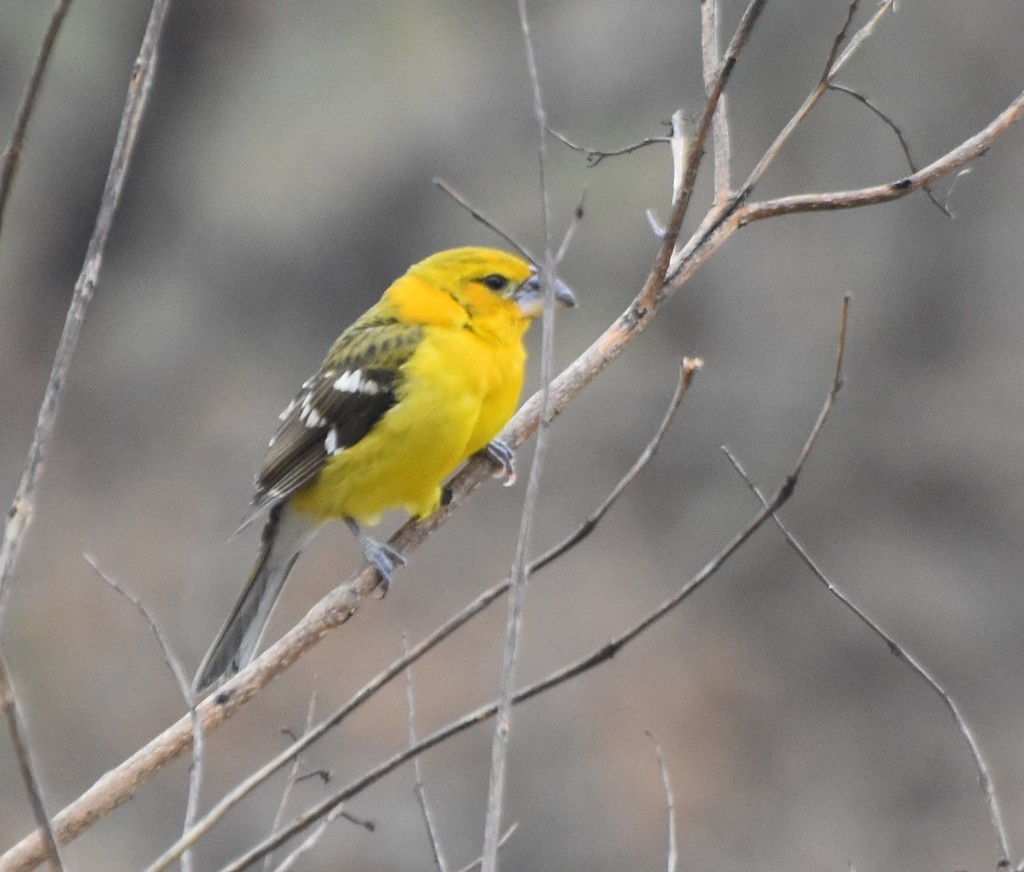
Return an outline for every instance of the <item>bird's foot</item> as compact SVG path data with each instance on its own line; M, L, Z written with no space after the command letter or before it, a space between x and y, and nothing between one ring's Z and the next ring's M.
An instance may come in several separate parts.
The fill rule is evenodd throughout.
M360 548L366 560L376 571L380 579L377 590L379 597L383 598L389 591L393 572L400 566L405 565L406 561L401 552L387 543L383 543L367 535L353 519L345 518L346 523L356 537Z
M514 462L515 455L513 449L501 439L494 439L484 448L483 454L500 468L495 472L494 477L505 479L504 486L509 487L515 483L516 477Z

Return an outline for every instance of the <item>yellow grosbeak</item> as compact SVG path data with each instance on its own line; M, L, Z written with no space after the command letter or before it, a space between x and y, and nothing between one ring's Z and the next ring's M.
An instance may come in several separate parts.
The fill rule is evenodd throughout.
M269 510L257 559L244 590L199 668L192 688L197 693L245 666L253 657L276 600L295 559L325 521L341 517L354 532L363 553L386 585L402 557L395 549L369 538L358 524L375 524L384 511L400 508L419 518L439 508L443 480L471 455L484 450L511 474L512 451L495 437L514 412L521 391L526 355L522 339L532 320L541 315L543 295L536 269L518 257L491 248L461 248L440 252L416 264L386 290L379 302L354 322L333 344L318 373L307 381L285 410L256 479L252 508L242 526ZM554 291L557 302L570 307L576 303L568 287L556 281Z

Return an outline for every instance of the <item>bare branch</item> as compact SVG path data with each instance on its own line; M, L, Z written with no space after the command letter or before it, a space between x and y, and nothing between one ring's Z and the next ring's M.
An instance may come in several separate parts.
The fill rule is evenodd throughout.
M793 116L788 121L753 169L744 184L739 199L746 199L778 155L782 148L824 94L838 70L849 60L864 41L873 31L883 16L893 9L895 0L883 0L867 23L855 34L842 54L838 55L840 47L846 40L847 34L858 5L858 0L852 0L848 8L846 20L834 40L821 77L816 85Z
M712 132L714 147L714 203L719 206L727 202L731 192L731 151L729 129L727 117L727 96L723 92L713 113ZM709 97L719 68L719 12L717 0L701 0L702 48L702 68L706 91Z
M560 132L548 126L546 131L572 150L584 153L588 166L594 167L605 158L626 155L654 144L667 143L671 141L670 137L662 136L648 137L637 142L618 149L606 150L600 150L581 145L576 143Z
M690 198L694 188L713 114L739 57L767 0L750 0L723 58L722 63L708 93L707 103L698 123L685 160L686 173L681 189L675 198L671 217L666 228L665 238L654 265L638 297L637 306L641 315L654 308L659 294L664 287Z
M35 107L36 101L59 33L71 4L71 0L58 0L46 32L25 92L16 114L14 126L10 140L0 159L0 229L2 226L8 200L18 168L26 139L28 126Z
M53 829L45 809L40 786L36 777L29 747L25 735L25 730L15 700L15 694L10 678L5 656L0 649L0 708L3 712L14 749L22 779L26 787L35 820L43 835L43 855L39 860L46 859L51 868L59 872L64 868Z
M85 554L84 559L100 579L135 608L147 624L154 635L161 650L164 661L170 670L185 704L189 708L193 731L192 759L189 771L189 783L183 827L183 833L187 833L192 827L196 818L203 775L204 737L201 722L197 714L190 687L190 680L179 660L171 651L156 622L140 599L121 585L110 575L103 571L91 555ZM182 872L189 872L193 868L191 853L187 851L182 854L181 861Z
M827 396L793 469L767 505L741 530L694 576L669 598L623 633L594 651L514 694L512 702L517 704L547 691L592 669L613 657L696 591L792 496L801 472L827 421L840 387L847 307L844 300L837 349L837 363ZM498 702L482 706L397 753L341 790L312 807L287 826L273 833L227 867L221 872L239 872L282 844L315 824L335 808L407 761L447 739L495 716L499 709Z
M684 358L680 366L679 379L665 415L654 436L632 466L602 502L572 534L536 559L529 570L534 573L545 567L587 538L596 528L600 522L621 495L633 482L654 457L664 436L685 396L693 377L703 364L701 358Z
M499 849L503 848L518 828L518 821L510 825L501 838L498 845ZM482 857L473 861L460 869L459 872L474 872L482 866Z
M1010 105L985 128L927 166L900 180L860 189L819 194L805 194L782 197L767 201L752 203L738 210L736 217L740 226L777 215L853 208L891 201L908 195L959 169L986 152L998 138L1019 121L1024 112L1024 91L1010 103Z
M339 817L343 815L343 807L339 805L327 815L302 843L301 843L275 868L274 872L288 872L302 856L310 851L319 841L330 824Z
M511 731L511 716L528 574L527 565L538 498L547 456L550 390L553 373L554 338L554 255L552 250L549 193L547 181L547 123L541 86L525 0L518 0L517 9L533 96L534 115L538 128L538 175L544 248L543 262L539 264L544 296L542 328L540 423L521 515L520 527L511 569L507 616L498 692L498 708L491 749L491 765L485 819L481 869L485 872L497 872L504 799L508 748Z
M271 830L278 828L283 819L293 787L298 781L300 777L299 772L301 765L301 755L295 754L292 761L292 766L289 772L280 801L271 825ZM316 702L316 690L311 695L307 711L304 729L304 734L309 732L313 724ZM264 872L269 872L272 856L268 854L264 862ZM290 730L286 730L293 742L297 741L297 737Z
M103 255L133 153L156 62L158 41L169 0L154 0L149 22L134 66L119 130L101 200L99 211L81 272L77 280L40 409L34 434L17 492L8 514L0 547L0 616L19 553L34 513L36 487L42 472L44 459L54 431L59 405L79 334L98 281Z
M742 190L723 208L714 208L672 262L672 268L662 283L650 289L651 277L644 286L649 292L639 297L570 365L551 384L546 419L556 415L648 328L663 304L674 295L740 226L751 221L791 211L852 207L896 198L958 169L990 148L1019 118L1024 106L1024 93L988 126L908 179L886 185L818 197L811 195L747 204ZM198 709L207 732L220 724L332 629L346 622L376 585L375 573L367 569L330 593L311 609L301 622L255 662L200 705ZM59 841L68 841L125 801L162 766L183 752L192 738L189 719L183 718L103 777L53 819ZM405 524L391 540L391 544L408 553L440 526L460 507L479 484L491 478L492 465L480 457L467 463L449 483L452 501L431 517ZM501 436L514 449L535 433L541 418L541 395L536 394L525 402ZM0 858L0 870L29 869L46 856L41 836L34 832ZM837 68L890 6L886 1L869 24L862 28L836 62Z
M978 742L953 698L930 672L893 637L871 618L830 580L802 544L796 539L777 514L773 514L772 518L788 543L829 593L854 614L859 620L885 643L890 652L898 657L934 691L948 710L959 732L966 742L974 763L989 811L990 820L997 842L999 854L998 868L1009 867L1009 846L999 802L994 789L991 773L985 761ZM754 484L741 464L728 449L723 448L730 462L744 481L761 502L765 505L765 499L759 488Z
M581 193L580 198L574 211L573 216L564 234L554 258L554 262L556 266L562 262L568 250L576 231L584 217L584 207L586 195L585 188Z
M214 826L234 806L275 772L334 727L391 680L484 610L508 590L510 580L506 578L482 593L386 669L368 682L341 708L245 779L211 808L189 833L168 849L146 872L158 872L173 863L185 848L194 844ZM684 359L681 368L681 378L665 416L654 438L630 469L601 504L572 535L531 563L528 572L532 575L549 565L584 540L611 508L625 489L634 482L653 457L694 375L702 363L699 359Z
M434 177L433 184L446 194L465 210L476 220L491 230L521 254L525 260L533 264L539 263L534 255L521 243L476 207L463 195L442 178Z
M840 49L847 39L848 32L859 6L859 0L850 0L847 10L847 16L841 28L834 38L832 46L825 65L825 70L822 77L822 81L829 79L836 65L836 60Z
M675 802L668 772L661 747L654 739L653 735L648 731L648 736L653 742L661 776L666 801L668 820L667 872L676 872L678 864L678 851L675 814Z
M906 159L911 172L916 172L918 167L911 153L910 147L899 126L884 112L866 97L852 88L834 82L829 85L829 90L849 95L864 105L892 130L897 139ZM945 205L938 201L929 186L923 186L923 189L929 198L946 216L952 218L951 214Z
M125 174L133 149L150 79L149 70L155 55L155 34L159 32L158 26L151 41L144 43L138 59L99 213L82 272L77 282L17 492L7 516L0 548L0 616L24 538L34 515L35 492L42 470L43 461L54 429L60 398L85 312L94 291L104 248L123 185ZM68 2L62 2L53 15L24 99L19 110L12 139L4 157L0 181L0 218L11 187L24 142L27 126L44 73L68 6ZM44 850L53 868L61 868L55 835L45 814L19 724L19 718L5 663L0 654L0 697L43 837ZM161 23L163 4L158 2L154 9L161 8Z
M847 46L839 57L834 62L835 52L845 39L859 0L852 0L849 11L847 21L834 44L834 49L827 66L827 72L830 80L853 56L860 47L874 32L883 17L891 11L895 11L895 0L884 0L878 3L875 11L870 18L849 40Z
M45 34L24 94L17 110L11 138L0 159L0 229L2 227L7 205L23 152L29 123L61 28L70 6L70 0L59 0ZM43 836L45 857L52 869L63 869L62 860L36 777L15 694L4 655L0 651L0 705L7 723L22 779L26 787L35 820ZM27 488L24 477L8 519L0 549L0 616L2 616L4 600L25 529L29 521L26 517L20 532L11 528L19 502L26 503L30 516L34 479Z
M682 110L676 110L671 117L671 135L669 139L671 151L673 177L670 203L674 204L682 192L686 171L687 150L686 127L686 120ZM661 226L649 208L646 213L649 225L657 238L664 241L667 234L667 228Z
M414 791L424 820L435 868L440 872L447 872L448 868L441 851L439 839L426 796L422 775L420 758L416 755L413 759L414 780ZM415 703L412 670L411 664L405 669L406 683L407 720L410 745L416 744L417 736L415 721ZM403 633L403 646L405 657L409 655L407 640Z

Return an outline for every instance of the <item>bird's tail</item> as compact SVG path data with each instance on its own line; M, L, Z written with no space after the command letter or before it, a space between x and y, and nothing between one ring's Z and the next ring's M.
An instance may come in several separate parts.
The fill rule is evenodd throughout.
M259 554L241 595L204 658L193 682L192 691L197 695L243 668L252 660L284 583L300 551L315 534L317 527L291 509L287 503L281 503L271 510L263 530Z

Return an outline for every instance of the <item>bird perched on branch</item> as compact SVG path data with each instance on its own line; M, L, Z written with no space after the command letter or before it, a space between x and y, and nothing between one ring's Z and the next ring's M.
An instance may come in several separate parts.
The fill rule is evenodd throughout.
M333 344L318 373L308 380L285 410L256 479L252 508L241 527L268 510L258 557L241 595L198 670L192 689L197 693L244 667L253 657L276 600L295 559L325 521L341 517L352 530L363 553L387 585L396 566L404 562L400 552L364 534L359 524L375 524L386 509L404 509L419 518L436 510L442 499L442 481L470 456L483 450L511 476L513 452L495 437L514 412L522 386L526 355L522 341L529 324L542 313L543 293L536 269L516 256L488 248L461 248L440 252L416 264L386 290L380 301L355 321ZM552 290L559 305L575 306L573 294L558 280Z

